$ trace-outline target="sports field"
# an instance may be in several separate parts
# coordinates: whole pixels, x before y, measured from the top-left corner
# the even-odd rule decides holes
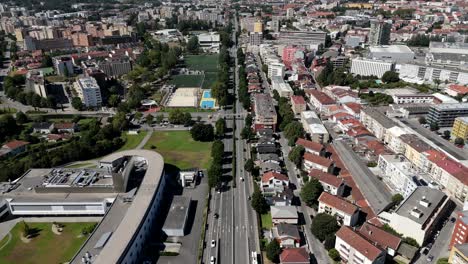
[[[22,239],[23,228],[22,223],[18,223],[10,232],[11,235],[7,235],[0,243],[0,264],[35,263],[64,263],[70,261],[87,238],[87,236],[82,235],[81,231],[83,227],[94,224],[92,223],[64,223],[63,231],[59,234],[52,232],[52,223],[27,223],[34,232],[33,238],[26,240]]]
[[[194,141],[188,131],[158,131],[153,133],[153,134],[145,146],[145,149],[155,150],[163,156],[165,163],[173,165],[181,169],[199,168],[206,169],[210,166],[211,159],[210,155],[212,142],[202,142]]]
[[[185,62],[186,62],[188,68],[194,70],[201,70],[207,72],[217,72],[218,70],[218,55],[216,54],[204,54],[202,55],[189,55],[185,58]]]
[[[178,87],[200,87],[202,83],[203,79],[203,75],[175,75],[170,78],[172,78],[169,82],[169,83],[177,86]]]

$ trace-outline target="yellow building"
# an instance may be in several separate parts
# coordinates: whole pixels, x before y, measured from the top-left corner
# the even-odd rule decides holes
[[[431,147],[417,136],[413,134],[405,134],[400,136],[400,138],[402,142],[405,146],[405,152],[404,154],[407,159],[419,169],[423,169],[424,163],[422,162],[423,160],[423,156],[422,154],[426,151],[432,149]]]
[[[260,21],[256,21],[254,24],[254,32],[257,33],[262,33],[263,31],[263,23]]]
[[[468,262],[468,244],[466,243],[464,244],[457,244],[452,247],[449,258],[449,263],[454,264],[467,264]]]
[[[14,32],[15,34],[16,39],[18,42],[22,42],[24,39],[24,30],[21,28],[15,28]]]
[[[454,124],[452,130],[452,138],[461,138],[465,140],[468,139],[468,117],[457,117],[454,122]]]
[[[373,4],[369,3],[347,3],[344,5],[348,8],[352,8],[365,9],[373,9]]]

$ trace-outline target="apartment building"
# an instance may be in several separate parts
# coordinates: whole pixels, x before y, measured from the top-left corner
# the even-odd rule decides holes
[[[313,169],[317,169],[324,172],[329,172],[333,165],[334,164],[332,160],[316,155],[309,153],[305,152],[303,158],[303,164],[306,171],[309,171]]]
[[[449,213],[452,202],[442,191],[423,186],[425,187],[417,187],[393,212],[385,211],[379,213],[378,217],[381,222],[388,225],[404,236],[413,237],[420,245],[424,246],[435,230],[435,228]]]
[[[332,105],[336,104],[336,101],[323,92],[316,90],[309,90],[308,89],[307,94],[310,100],[310,102],[315,109],[320,112],[324,111],[326,106]]]
[[[468,263],[468,243],[463,244],[459,245],[458,244],[452,247],[449,258],[449,263],[454,264],[464,264]]]
[[[468,84],[468,71],[458,68],[451,67],[429,66],[424,64],[414,63],[406,63],[402,64],[399,70],[400,78],[410,82],[415,82],[424,81],[433,83],[437,81],[443,82],[447,81],[451,83],[456,83],[464,85]]]
[[[361,110],[360,121],[368,130],[374,134],[374,136],[380,140],[383,140],[387,132],[387,130],[397,125],[396,123],[386,116],[379,108],[372,107],[368,107]]]
[[[390,40],[391,26],[391,24],[385,21],[372,20],[369,35],[369,45],[388,45]]]
[[[27,91],[31,91],[40,96],[44,98],[46,98],[48,93],[45,84],[44,76],[42,71],[31,70],[26,74],[25,89]]]
[[[385,251],[375,245],[363,237],[357,232],[347,226],[343,226],[336,232],[335,249],[338,251],[343,262],[348,263],[373,264],[384,264],[386,255]]]
[[[101,92],[96,80],[94,78],[90,77],[82,77],[84,78],[79,78],[75,83],[74,87],[77,92],[83,103],[86,107],[97,107],[101,106],[102,102]]]
[[[328,131],[322,123],[318,116],[317,115],[314,111],[305,111],[301,112],[301,122],[303,126],[306,133],[308,133],[312,141],[317,142],[323,144],[328,142],[330,137]]]
[[[282,97],[287,97],[287,98],[291,97],[294,93],[290,85],[284,81],[283,77],[279,76],[272,76],[271,79],[271,89],[277,91],[281,98]]]
[[[407,159],[417,168],[422,170],[424,166],[424,164],[422,158],[423,153],[427,151],[432,149],[432,147],[426,143],[421,139],[417,136],[413,134],[405,134],[400,136],[401,141],[405,144],[405,150],[404,154]]]
[[[343,179],[339,177],[316,169],[312,169],[309,173],[309,177],[312,177],[316,179],[320,182],[322,186],[324,191],[336,196],[343,196],[346,185]]]
[[[455,118],[468,116],[468,103],[461,103],[457,104],[440,104],[431,106],[427,118],[427,122],[431,124],[433,123],[439,125],[439,127],[452,127],[454,123]]]
[[[323,192],[318,199],[319,203],[318,213],[326,213],[336,217],[337,221],[340,225],[351,226],[355,226],[359,219],[359,214],[360,210],[359,207],[337,196],[331,194],[327,192]]]
[[[255,94],[254,97],[253,109],[254,113],[254,128],[256,132],[260,129],[264,129],[267,128],[271,129],[276,130],[277,120],[277,114],[274,106],[272,97],[267,94]]]
[[[411,163],[404,156],[396,155],[380,155],[378,161],[378,166],[383,173],[383,180],[386,184],[390,185],[393,190],[401,194],[405,197],[409,196],[417,187],[421,185],[418,179],[418,175],[417,171],[411,168]]]
[[[57,74],[61,76],[68,76],[73,75],[74,71],[72,59],[73,58],[64,56],[62,57],[54,57],[53,60],[54,67],[56,71]]]
[[[387,46],[373,46],[369,47],[369,58],[373,58],[381,60],[385,60],[394,62],[399,63],[404,63],[409,62],[414,60],[415,53],[406,45],[389,45]]]
[[[316,155],[321,156],[322,154],[325,150],[324,146],[322,144],[312,141],[307,140],[302,138],[298,138],[296,142],[296,146],[303,146],[306,152]]]
[[[294,95],[290,97],[290,100],[293,112],[297,115],[299,115],[301,112],[306,111],[306,107],[307,107],[306,103],[303,97],[302,96],[298,96]]]
[[[398,154],[404,154],[406,149],[406,144],[402,141],[403,140],[399,137],[408,133],[405,129],[397,126],[389,128],[386,133],[384,139],[384,143],[387,144],[387,147],[394,152]]]
[[[452,138],[456,139],[457,138],[461,138],[465,140],[468,140],[468,116],[464,117],[456,117],[453,125],[451,134]]]
[[[449,246],[450,250],[455,245],[461,245],[467,243],[468,243],[468,211],[464,210],[466,211],[463,211],[457,212],[457,216],[451,238]]]
[[[276,76],[282,77],[280,78],[283,79],[285,74],[285,65],[282,63],[270,63],[272,64],[268,64],[268,72],[267,74],[269,78]]]
[[[427,171],[432,179],[434,179],[439,185],[443,186],[450,195],[456,198],[463,203],[468,196],[468,168],[456,161],[451,159],[441,152],[434,150],[428,150],[421,155],[422,170]]]

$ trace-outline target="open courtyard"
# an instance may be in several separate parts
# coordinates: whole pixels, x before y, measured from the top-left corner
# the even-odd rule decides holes
[[[18,222],[10,232],[0,243],[0,264],[19,263],[62,263],[70,261],[88,237],[82,234],[82,229],[94,223],[63,223],[63,228],[62,232],[58,233],[52,230],[53,223],[27,223],[33,234],[30,239],[25,239],[23,235],[23,222]]]

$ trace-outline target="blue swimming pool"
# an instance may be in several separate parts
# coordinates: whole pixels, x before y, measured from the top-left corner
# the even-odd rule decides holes
[[[204,109],[210,109],[214,108],[215,104],[214,101],[206,100],[204,101],[202,101],[200,107]]]
[[[209,98],[211,98],[211,90],[207,90],[203,91],[203,96],[202,97],[206,99]]]

